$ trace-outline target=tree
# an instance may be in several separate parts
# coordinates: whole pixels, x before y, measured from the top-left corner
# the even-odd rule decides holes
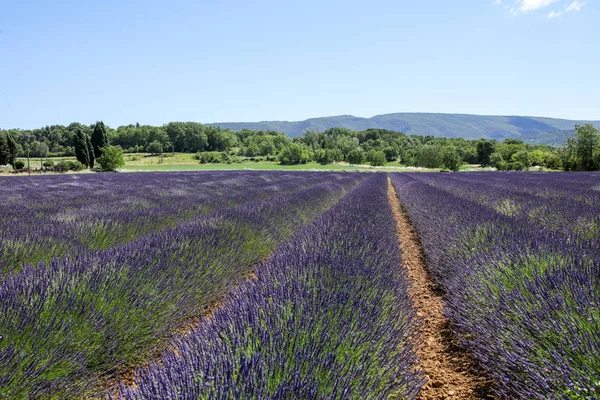
[[[362,150],[358,149],[357,149],[350,151],[347,156],[347,160],[350,164],[357,165],[364,164],[365,160],[365,156]]]
[[[119,146],[111,146],[109,145],[102,148],[102,154],[97,160],[98,164],[101,166],[101,170],[107,172],[112,172],[125,165],[122,148]]]
[[[8,144],[7,135],[5,134],[0,133],[0,165],[6,165],[11,164],[11,154],[10,149]]]
[[[148,143],[147,150],[148,152],[154,155],[159,155],[163,153],[163,147],[161,143],[157,141],[154,141],[149,144]]]
[[[443,167],[449,170],[454,172],[459,171],[460,167],[462,164],[462,159],[455,147],[446,147],[442,153],[442,163]]]
[[[386,155],[383,151],[372,149],[367,152],[366,156],[366,160],[370,166],[384,166],[386,163]]]
[[[87,167],[93,166],[93,162],[91,156],[93,157],[93,147],[91,147],[91,142],[89,136],[83,132],[80,128],[76,128],[75,133],[74,145],[76,158],[79,162]],[[90,146],[87,146],[89,142]],[[89,153],[91,149],[91,154]]]
[[[4,133],[0,132],[0,165],[12,165],[14,169],[16,160],[18,149],[17,143],[9,132]]]
[[[289,165],[294,164],[303,164],[309,161],[308,151],[302,146],[298,144],[294,143],[285,148],[280,154],[278,158],[281,164],[285,164]]]
[[[415,165],[419,167],[432,168],[439,168],[443,167],[443,163],[444,149],[441,145],[435,144],[426,144],[418,149],[416,156]]]
[[[85,135],[87,148],[89,159],[89,164],[88,164],[90,168],[93,168],[95,163],[95,156],[93,146],[91,141],[91,137],[89,135]]]
[[[99,158],[102,154],[101,149],[108,145],[109,141],[107,131],[104,123],[101,121],[96,123],[93,133],[91,137],[91,143],[93,147],[94,158]]]
[[[397,159],[399,155],[399,150],[397,147],[393,146],[388,146],[383,150],[386,155],[386,161],[391,162]]]
[[[595,153],[599,151],[599,138],[598,129],[591,124],[586,124],[582,126],[578,125],[575,126],[576,130],[575,134],[576,138],[575,143],[575,152],[577,159],[579,169],[589,171],[597,170],[599,166],[594,158]]]
[[[500,171],[508,169],[506,163],[503,158],[502,154],[499,152],[495,152],[490,155],[490,163],[489,165],[495,168]]]
[[[530,166],[531,168],[531,163],[529,155],[529,151],[523,150],[512,155],[511,159],[512,163],[516,166],[512,169],[518,170],[517,169],[516,167],[519,167],[519,170],[523,169],[528,170]]]
[[[490,164],[490,155],[494,152],[495,148],[495,144],[491,141],[484,139],[480,139],[477,144],[477,153],[479,162],[482,166],[486,166]]]

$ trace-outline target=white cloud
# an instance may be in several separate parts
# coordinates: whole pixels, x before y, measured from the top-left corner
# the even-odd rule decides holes
[[[544,8],[560,0],[517,0],[515,9],[521,12],[525,12],[532,11],[539,9]]]
[[[506,9],[513,15],[530,12],[543,9],[548,7],[555,3],[560,2],[565,0],[515,0],[510,4],[507,5],[503,0],[493,0],[494,4],[503,6]],[[554,10],[546,14],[547,19],[557,18],[569,12],[579,11],[587,4],[581,0],[574,0],[569,4],[564,6],[562,9]]]
[[[566,13],[574,11],[580,11],[586,3],[576,0],[570,4],[566,6],[561,10],[557,11],[553,11],[547,14],[547,18],[550,19],[556,18],[561,16],[565,14]]]
[[[570,5],[565,8],[565,11],[580,11],[582,8],[586,3],[584,2],[577,1],[573,1]]]

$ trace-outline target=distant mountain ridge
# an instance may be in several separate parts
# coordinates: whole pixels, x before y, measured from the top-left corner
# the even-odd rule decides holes
[[[600,129],[600,121],[571,120],[541,117],[515,116],[492,116],[460,114],[424,113],[395,113],[379,115],[369,118],[363,118],[350,115],[345,115],[307,119],[303,121],[274,121],[225,123],[215,123],[207,124],[237,131],[244,129],[259,130],[271,130],[283,132],[292,137],[298,137],[308,128],[322,131],[329,128],[338,127],[356,130],[363,130],[371,128],[377,128],[403,132],[407,134],[428,135],[453,138],[458,137],[469,139],[484,138],[502,140],[508,138],[520,139],[528,143],[535,143],[557,145],[566,143],[567,138],[573,135],[575,124],[591,123]]]

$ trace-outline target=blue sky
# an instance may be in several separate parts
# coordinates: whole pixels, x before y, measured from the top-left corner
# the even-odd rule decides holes
[[[233,0],[209,1],[97,0],[0,0],[0,111],[0,127],[33,128],[51,124],[92,123],[100,119],[112,126],[131,123],[160,124],[177,120],[207,122],[277,120],[299,120],[312,117],[345,114],[367,117],[377,114],[397,112],[452,112],[501,115],[528,115],[600,120],[600,45],[600,0],[511,0],[425,0],[317,1]]]

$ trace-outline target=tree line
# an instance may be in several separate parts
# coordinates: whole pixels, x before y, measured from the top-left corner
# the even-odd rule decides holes
[[[320,132],[309,129],[300,137],[292,139],[280,132],[243,130],[237,132],[193,122],[172,122],[162,126],[136,125],[121,126],[115,129],[99,122],[91,125],[73,123],[67,126],[55,125],[33,130],[0,130],[0,164],[12,163],[4,161],[26,156],[28,152],[37,156],[75,156],[84,166],[92,168],[102,153],[101,148],[110,145],[120,148],[123,152],[161,154],[168,152],[198,153],[196,157],[201,162],[234,162],[247,159],[277,160],[283,164],[295,164],[315,161],[323,164],[341,162],[379,166],[389,163],[398,163],[408,166],[446,169],[456,171],[464,164],[477,164],[494,167],[500,170],[521,170],[536,166],[554,169],[577,170],[594,170],[600,168],[600,151],[597,129],[591,125],[576,126],[575,137],[562,147],[526,143],[512,138],[501,141],[483,139],[473,140],[412,135],[381,129],[371,129],[356,131],[343,128],[333,128]]]

